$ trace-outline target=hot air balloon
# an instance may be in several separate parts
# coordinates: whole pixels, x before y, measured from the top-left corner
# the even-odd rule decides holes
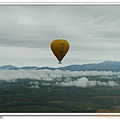
[[[55,39],[57,40],[53,40],[51,44],[51,49],[54,55],[55,55],[59,62],[57,63],[61,64],[63,62],[61,62],[64,57],[68,51],[69,49],[69,44],[67,40],[61,39]]]

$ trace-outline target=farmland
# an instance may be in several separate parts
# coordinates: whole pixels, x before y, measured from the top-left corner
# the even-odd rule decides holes
[[[102,86],[98,85],[83,87],[74,86],[70,86],[56,85],[54,80],[44,83],[44,81],[40,81],[36,80],[32,79],[17,79],[16,82],[9,82],[1,81],[0,88],[0,112],[3,113],[93,113],[105,111],[106,112],[119,112],[120,110],[120,87],[118,86]],[[101,81],[106,81],[106,79],[101,78],[98,76],[86,76],[89,80],[93,79]],[[119,85],[119,79],[115,79],[115,80]],[[36,81],[36,84],[32,84]],[[73,80],[76,78],[72,78]]]

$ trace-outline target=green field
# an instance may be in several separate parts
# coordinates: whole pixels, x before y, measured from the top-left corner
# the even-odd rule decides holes
[[[114,87],[106,86],[100,86],[86,87],[66,86],[58,86],[53,84],[49,85],[42,85],[42,80],[38,87],[40,88],[30,88],[32,87],[28,84],[30,81],[34,81],[36,80],[24,79],[23,80],[19,80],[15,83],[11,82],[1,82],[0,87],[0,112],[3,113],[86,113],[107,112],[120,112],[120,87],[118,86]]]

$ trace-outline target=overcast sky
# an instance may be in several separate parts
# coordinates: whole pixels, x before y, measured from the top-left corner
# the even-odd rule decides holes
[[[64,6],[60,6],[55,6],[0,6],[0,65],[10,64],[17,66],[36,66],[40,67],[44,66],[55,67],[65,66],[73,64],[78,64],[97,63],[102,62],[107,60],[110,61],[120,61],[120,6]],[[51,51],[50,45],[53,40],[58,38],[67,39],[70,45],[70,48],[67,54],[63,60],[63,64],[59,66],[57,60]]]

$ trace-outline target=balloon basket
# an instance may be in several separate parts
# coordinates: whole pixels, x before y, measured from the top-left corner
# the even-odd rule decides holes
[[[61,60],[60,62],[59,60],[58,64],[62,64]]]

